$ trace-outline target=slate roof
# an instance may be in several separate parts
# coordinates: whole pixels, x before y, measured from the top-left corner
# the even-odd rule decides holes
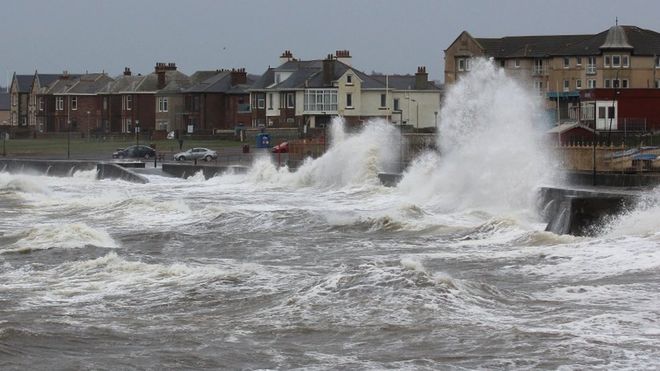
[[[49,86],[51,84],[60,78],[61,74],[41,74],[37,72],[36,74],[35,72],[35,77],[39,82],[39,84],[41,88]]]
[[[381,82],[383,86],[387,86],[390,88],[398,90],[415,90],[415,83],[416,79],[415,75],[379,75],[370,75],[374,78]],[[443,90],[438,86],[432,81],[428,81],[426,87],[422,90]]]
[[[2,91],[4,92],[0,92],[0,111],[9,111],[10,109],[10,94],[6,92]]]
[[[81,75],[75,74],[70,74],[65,77],[60,75],[59,78],[53,82],[48,86],[41,89],[39,93],[46,94],[63,94],[67,92],[67,90],[74,86],[77,82]]]
[[[83,75],[76,79],[74,83],[70,88],[66,90],[66,94],[78,95],[91,94],[95,94],[103,90],[113,79],[108,76],[104,73],[92,73]]]
[[[211,76],[204,80],[185,90],[185,92],[196,93],[215,93],[238,94],[244,94],[248,93],[247,89],[255,82],[252,78],[252,76],[246,76],[246,84],[231,85],[231,71],[225,70],[220,71],[216,71],[215,75]]]
[[[34,75],[15,75],[15,77],[17,85],[17,89],[19,93],[29,93],[30,91]]]
[[[602,48],[628,49],[632,47],[632,55],[660,55],[660,33],[634,26],[614,26],[611,28],[598,34],[586,35],[561,35],[539,36],[514,36],[499,38],[474,38],[484,49],[485,54],[497,58],[537,58],[555,56],[583,56],[600,54]]]
[[[309,88],[317,88],[328,87],[323,80],[323,60],[311,60],[305,61],[293,60],[286,62],[275,68],[270,68],[249,88],[252,90],[291,90]],[[382,89],[386,86],[375,78],[340,61],[334,59],[334,68],[333,81],[338,79],[350,69],[362,82],[362,88],[367,89]],[[275,81],[275,76],[276,72],[292,72],[290,76],[276,85]]]
[[[158,86],[158,74],[154,72],[147,75],[124,75],[120,76],[114,81],[109,83],[102,91],[104,93],[126,93],[130,92],[135,93],[155,93],[159,91]],[[176,70],[165,71],[165,79],[166,85],[173,81],[180,81],[185,82],[190,78],[186,75]]]

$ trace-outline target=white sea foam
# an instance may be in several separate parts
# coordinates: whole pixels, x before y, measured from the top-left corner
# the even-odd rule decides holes
[[[4,237],[16,241],[1,249],[0,252],[25,252],[55,248],[80,248],[91,245],[99,247],[114,248],[119,246],[110,235],[105,231],[97,228],[93,228],[86,224],[82,223],[71,223],[67,224],[50,224],[40,225],[24,230],[13,232]]]

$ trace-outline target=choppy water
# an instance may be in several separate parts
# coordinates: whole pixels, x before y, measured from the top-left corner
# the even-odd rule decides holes
[[[399,187],[386,189],[377,182],[377,173],[397,160],[390,146],[375,146],[374,135],[395,147],[398,132],[385,123],[372,123],[362,132],[351,136],[336,126],[331,149],[325,157],[309,162],[295,173],[276,168],[266,159],[257,161],[246,175],[226,175],[206,180],[201,175],[185,180],[152,176],[146,185],[95,179],[94,173],[76,173],[72,178],[0,173],[0,368],[7,369],[297,369],[660,369],[660,256],[659,209],[655,200],[608,225],[598,237],[580,238],[544,233],[530,197],[540,179],[538,168],[509,163],[534,148],[511,151],[507,146],[477,144],[490,157],[479,170],[447,164],[435,154],[426,154],[413,164]],[[459,162],[474,155],[466,146],[443,147],[443,156]],[[504,78],[491,71],[490,78]],[[443,112],[445,122],[453,114]]]

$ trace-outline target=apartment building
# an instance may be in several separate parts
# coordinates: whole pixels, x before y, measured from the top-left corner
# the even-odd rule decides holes
[[[445,84],[454,84],[461,75],[470,71],[472,58],[481,57],[493,58],[496,64],[505,69],[512,75],[527,81],[532,88],[547,99],[547,107],[553,109],[559,105],[559,120],[577,119],[579,110],[579,92],[584,89],[605,88],[660,88],[660,34],[654,31],[632,26],[616,25],[597,34],[532,36],[510,36],[499,38],[475,38],[466,31],[462,32],[457,38],[445,51]]]

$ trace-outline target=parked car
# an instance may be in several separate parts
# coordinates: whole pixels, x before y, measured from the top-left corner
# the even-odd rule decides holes
[[[156,152],[154,148],[144,145],[133,145],[123,149],[119,149],[112,154],[112,157],[121,159],[126,158],[143,158],[148,159],[156,156]]]
[[[272,150],[273,153],[288,153],[288,142],[283,142],[273,147]]]
[[[177,161],[194,160],[199,159],[203,159],[209,161],[219,158],[217,152],[206,148],[193,148],[186,151],[174,154],[174,159]]]

